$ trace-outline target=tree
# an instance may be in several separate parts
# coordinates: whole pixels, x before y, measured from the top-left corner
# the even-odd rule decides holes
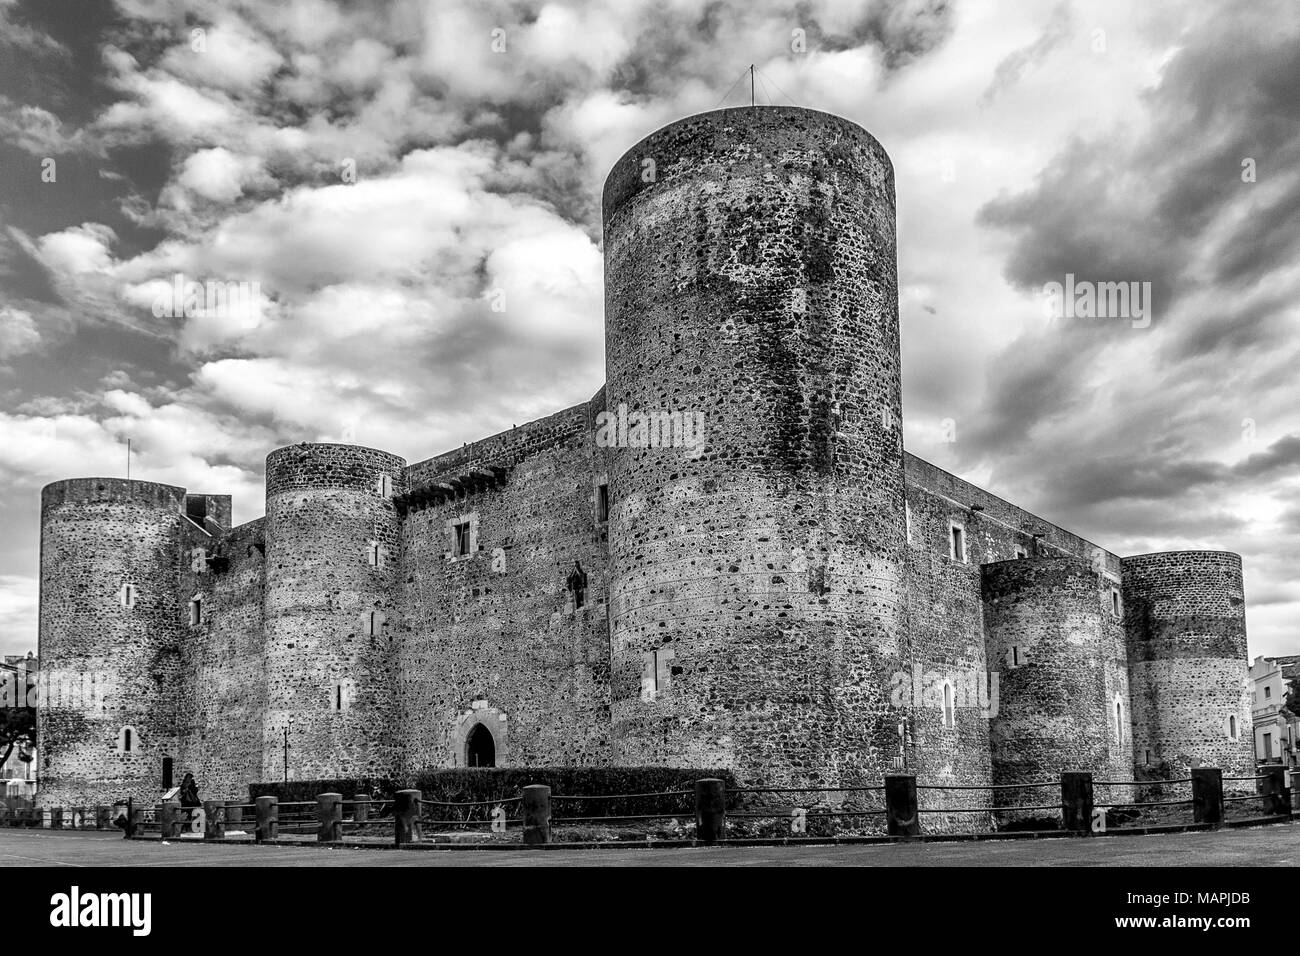
[[[17,746],[27,750],[34,746],[36,737],[36,722],[35,707],[0,707],[0,746],[3,750],[0,760],[0,766],[7,761]],[[20,751],[20,760],[25,756]]]

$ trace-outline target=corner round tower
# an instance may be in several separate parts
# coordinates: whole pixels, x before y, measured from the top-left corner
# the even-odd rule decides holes
[[[982,591],[989,667],[999,673],[998,707],[989,722],[993,784],[1038,783],[1053,780],[1063,771],[1089,771],[1106,780],[1130,780],[1132,758],[1128,682],[1124,666],[1122,626],[1111,602],[1111,584],[1087,562],[1076,558],[1029,558],[996,562],[982,567]],[[1004,796],[1007,804],[1024,803],[1028,791],[994,791],[995,803]],[[1097,799],[1131,796],[1126,792],[1101,792]]]
[[[41,700],[37,710],[40,801],[47,806],[87,804],[122,798],[153,801],[161,791],[163,759],[174,754],[174,706],[178,695],[180,622],[176,596],[184,489],[150,482],[109,478],[84,478],[55,482],[42,489],[39,651]]]
[[[1221,768],[1225,776],[1253,775],[1253,743],[1241,556],[1219,551],[1182,551],[1145,554],[1122,559],[1130,674],[1134,700],[1134,755],[1140,776],[1183,776],[1194,760],[1204,766]],[[1239,789],[1241,784],[1226,784],[1228,788]]]
[[[399,520],[392,497],[399,492],[406,461],[383,451],[349,445],[305,443],[273,450],[266,463],[265,641],[267,708],[264,727],[263,780],[282,779],[288,729],[288,772],[291,778],[366,777],[391,773],[398,764],[398,747],[394,737],[394,667],[391,634],[392,597],[399,561]]]
[[[878,780],[897,748],[896,719],[889,714],[889,676],[901,669],[900,644],[905,627],[904,494],[893,170],[881,144],[855,123],[825,113],[798,108],[750,107],[689,116],[648,136],[616,162],[603,193],[608,429],[596,437],[607,449],[610,496],[612,707],[615,763],[731,767],[743,779],[787,783]]]

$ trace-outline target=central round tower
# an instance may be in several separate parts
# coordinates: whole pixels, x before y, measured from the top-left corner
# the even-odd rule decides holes
[[[649,135],[620,159],[606,181],[603,200],[606,281],[607,429],[596,437],[606,448],[610,495],[612,702],[616,763],[732,767],[742,779],[788,782],[880,779],[897,749],[896,719],[889,713],[889,679],[898,670],[905,623],[904,510],[894,188],[891,163],[880,144],[862,128],[837,116],[798,108],[750,107],[694,115]]]

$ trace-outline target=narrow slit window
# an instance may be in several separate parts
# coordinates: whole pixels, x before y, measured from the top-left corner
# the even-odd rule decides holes
[[[1122,745],[1124,741],[1123,716],[1123,704],[1118,699],[1115,703],[1115,720],[1117,740]]]
[[[121,606],[128,609],[134,608],[137,598],[137,589],[135,585],[127,583],[123,584],[119,594],[119,598]]]
[[[1111,599],[1112,613],[1117,618],[1121,616],[1121,602],[1119,589],[1111,588]]]
[[[950,547],[952,560],[962,562],[966,562],[966,551],[964,533],[964,529],[962,526],[953,524],[950,530],[951,538]]]
[[[392,479],[387,473],[379,476],[377,483],[377,488],[379,495],[390,498],[393,494],[393,484]]]
[[[201,596],[194,596],[189,603],[189,622],[191,626],[197,626],[204,623],[204,613],[203,600]]]
[[[607,484],[599,484],[597,491],[597,518],[598,522],[607,522],[609,515],[609,493]]]
[[[470,522],[466,521],[453,524],[453,554],[457,556],[464,556],[470,554]]]
[[[1229,735],[1232,740],[1238,740],[1237,720],[1235,716],[1231,715],[1229,717]]]
[[[382,634],[385,617],[381,611],[376,610],[372,610],[367,613],[366,620],[366,636],[374,637]]]
[[[945,683],[943,689],[943,716],[944,726],[951,728],[955,726],[955,714],[953,689],[951,685]]]
[[[370,566],[377,567],[381,567],[381,549],[378,542],[370,541],[367,547],[367,559]]]
[[[1020,662],[1020,651],[1018,646],[1014,646],[1011,648],[1012,666],[1019,666]]]

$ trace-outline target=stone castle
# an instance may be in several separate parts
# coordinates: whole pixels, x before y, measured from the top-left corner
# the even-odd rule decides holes
[[[1180,776],[1194,763],[1253,773],[1241,562],[1235,554],[1204,550],[1120,557],[903,451],[893,170],[883,147],[858,125],[820,111],[753,106],[694,115],[651,134],[617,161],[603,189],[607,382],[590,401],[422,462],[351,444],[298,444],[267,456],[265,517],[232,528],[230,498],[139,480],[91,478],[54,482],[42,491],[40,661],[52,689],[39,715],[41,799],[50,805],[157,796],[165,780],[193,771],[208,798],[241,798],[252,780],[386,777],[436,767],[578,765],[729,767],[742,782],[804,786],[871,785],[900,770],[924,783],[996,784],[1050,779],[1063,770],[1090,770],[1112,781]]]

